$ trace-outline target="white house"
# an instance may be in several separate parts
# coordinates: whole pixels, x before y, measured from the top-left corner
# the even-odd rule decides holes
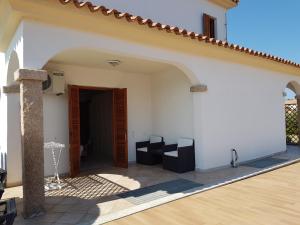
[[[186,137],[195,139],[196,161],[196,169],[206,170],[230,165],[232,148],[237,149],[242,162],[278,153],[286,150],[285,135],[285,120],[283,91],[288,84],[297,92],[300,81],[300,65],[280,58],[228,43],[226,14],[228,10],[238,5],[238,0],[125,0],[121,1],[105,0],[94,0],[84,3],[74,0],[1,0],[0,5],[0,37],[1,133],[0,138],[2,166],[8,170],[8,185],[13,186],[22,183],[22,164],[19,85],[14,79],[14,72],[21,68],[37,70],[47,70],[49,74],[57,73],[51,84],[54,89],[45,91],[43,97],[44,142],[57,141],[67,146],[61,157],[60,173],[78,173],[80,165],[80,146],[90,144],[92,138],[101,139],[108,147],[100,159],[114,160],[116,165],[123,166],[135,161],[135,142],[146,140],[153,134],[163,136],[167,144],[175,143],[178,138]],[[45,151],[44,174],[49,175],[53,173],[51,153]],[[116,103],[125,120],[120,122],[114,120],[111,105]],[[111,140],[117,141],[118,149],[113,147]],[[76,115],[78,108],[84,117]],[[93,164],[99,159],[96,153]],[[92,103],[99,100],[101,106]],[[119,143],[121,135],[125,143]],[[112,127],[111,121],[116,121]],[[96,111],[100,113],[90,114]]]

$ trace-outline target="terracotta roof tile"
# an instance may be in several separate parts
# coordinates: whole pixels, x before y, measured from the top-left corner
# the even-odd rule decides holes
[[[113,15],[117,19],[126,19],[130,23],[135,22],[140,25],[145,25],[151,28],[155,28],[161,31],[163,31],[177,35],[181,35],[185,37],[190,39],[197,40],[200,42],[204,42],[221,47],[227,48],[245,53],[251,55],[264,58],[281,63],[293,66],[300,68],[300,64],[275,56],[262,52],[253,50],[245,47],[234,44],[229,43],[226,41],[217,40],[213,38],[209,38],[205,36],[176,27],[173,27],[169,25],[165,25],[157,22],[154,22],[150,19],[145,19],[139,16],[135,16],[128,13],[123,13],[118,11],[114,9],[109,9],[103,6],[94,5],[90,2],[82,2],[78,0],[58,0],[62,5],[71,4],[78,8],[87,8],[93,13],[99,12],[107,16]],[[231,0],[236,3],[239,3],[239,0]]]

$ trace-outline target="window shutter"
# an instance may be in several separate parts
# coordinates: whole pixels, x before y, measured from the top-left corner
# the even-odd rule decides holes
[[[210,16],[204,13],[203,16],[203,35],[210,37],[210,32],[211,34],[210,29]]]
[[[127,89],[114,89],[113,92],[113,126],[114,138],[113,142],[114,154],[114,165],[117,167],[127,168],[128,166],[128,140],[127,131],[128,127],[127,116]]]
[[[77,176],[80,172],[80,112],[79,97],[80,99],[79,92],[79,88],[75,86],[69,86],[69,92],[68,90],[69,96],[69,143],[70,149],[69,147],[70,163],[70,173],[71,177],[73,177]]]
[[[215,33],[215,19],[211,18],[210,21],[210,38],[216,38]]]

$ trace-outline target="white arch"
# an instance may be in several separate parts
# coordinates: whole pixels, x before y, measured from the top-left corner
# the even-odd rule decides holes
[[[129,153],[129,157],[134,158],[133,147],[135,138],[138,138],[144,135],[144,131],[142,132],[138,132],[135,130],[143,130],[151,132],[157,133],[164,136],[169,143],[175,142],[176,137],[185,136],[189,137],[193,137],[193,94],[189,92],[189,88],[191,85],[191,81],[184,73],[180,68],[176,67],[171,64],[171,68],[167,67],[167,71],[163,70],[161,76],[159,72],[157,77],[153,74],[153,79],[149,80],[149,90],[147,89],[145,90],[146,96],[151,96],[151,99],[145,98],[145,100],[149,99],[149,119],[145,120],[147,122],[143,128],[139,127],[134,121],[139,120],[139,118],[133,119],[136,114],[135,109],[133,112],[133,108],[134,102],[142,103],[140,101],[136,101],[137,98],[131,95],[129,98],[129,109],[128,118],[130,126],[129,127],[129,133],[134,132],[139,134],[135,137],[130,137],[129,141],[128,146],[131,150]],[[53,65],[49,64],[44,68],[56,70],[61,70],[65,72],[66,76],[66,80],[73,84],[77,82],[78,84],[82,82],[84,84],[87,79],[90,83],[91,81],[86,75],[85,82],[82,78],[76,81],[76,75],[74,75],[74,80],[70,77],[74,74],[69,69],[73,66],[55,64],[55,61],[53,61]],[[75,54],[83,53],[84,57],[88,57],[90,52],[74,51],[72,53],[72,49],[68,49],[57,55],[50,59],[59,60],[61,64],[66,59],[67,62],[71,64],[75,59],[77,63],[81,63],[76,60],[76,55],[72,57]],[[63,130],[63,127],[50,127],[49,122],[45,122],[45,127],[46,133],[50,135],[45,135],[46,139],[47,138],[54,135],[56,129]],[[87,60],[86,60],[77,68],[79,73],[86,69],[88,74],[90,75],[88,66],[84,66]],[[45,101],[44,105],[45,107],[45,117],[49,121],[50,116],[47,116],[48,111],[47,108],[49,101]],[[163,90],[166,90],[165,86],[161,86],[159,81],[161,80],[167,82],[168,91],[164,92]],[[156,93],[160,93],[161,90],[167,98],[159,98]],[[179,123],[181,129],[171,129],[170,127],[176,126],[173,125]],[[116,57],[120,56],[120,60],[122,60],[123,56],[127,56],[124,60],[128,59],[128,54],[116,55]],[[172,108],[172,116],[169,116],[169,112],[167,112],[166,108]],[[90,84],[96,85],[103,82],[101,81],[93,80],[97,81]],[[165,77],[174,77],[172,81],[168,80],[164,80]],[[129,90],[136,90],[132,85],[128,85]],[[61,115],[66,115],[65,111],[60,111]],[[98,55],[91,53],[92,57],[97,57]],[[183,104],[185,107],[181,107],[176,104]],[[168,107],[162,107],[164,103],[164,105],[168,104]],[[114,53],[109,52],[109,55],[113,54],[115,57]],[[128,60],[131,66],[132,61]],[[104,78],[103,83],[105,83],[106,78]],[[178,107],[182,109],[174,110]],[[64,144],[65,139],[61,140]],[[148,103],[144,105],[148,107]],[[165,124],[171,125],[167,127]],[[150,62],[155,62],[158,60],[154,61],[153,60]],[[144,98],[143,94],[141,95],[143,99]],[[128,81],[133,84],[129,79]],[[94,49],[92,50],[100,52]],[[136,93],[134,91],[130,93]],[[180,115],[184,115],[181,118]],[[186,134],[182,134],[184,131]],[[104,58],[99,55],[102,59]],[[154,82],[151,84],[152,80]],[[103,52],[102,50],[100,54]],[[137,57],[133,57],[134,59]],[[141,84],[143,85],[143,81]],[[148,129],[149,124],[149,131]]]
[[[47,62],[58,54],[73,49],[86,49],[123,56],[156,62],[170,64],[178,68],[185,73],[193,85],[199,84],[199,81],[195,73],[185,64],[186,60],[183,59],[187,56],[178,52],[178,53],[162,48],[158,48],[117,39],[101,35],[94,35],[90,33],[84,33],[72,30],[49,26],[42,26],[39,24],[27,22],[24,27],[28,36],[25,36],[24,43],[28,46],[34,46],[34,48],[24,47],[24,68],[41,69]]]
[[[299,130],[300,123],[299,119],[295,113],[297,111],[298,113],[300,109],[300,105],[298,104],[299,100],[298,99],[300,95],[300,86],[298,82],[296,81],[291,81],[287,83],[285,89],[287,88],[294,92],[296,100],[294,100],[286,106],[287,102],[285,104],[285,128],[287,144],[295,144],[295,142],[297,139],[294,132],[297,130],[294,130],[294,121],[297,125],[297,127]],[[300,134],[298,130],[298,133],[297,135],[299,139]],[[294,119],[290,119],[295,117],[294,116],[296,117],[296,122]]]
[[[54,54],[48,55],[47,60],[46,58],[42,61],[40,63],[38,67],[38,69],[42,69],[50,60],[54,58],[58,55],[62,53],[65,53],[69,51],[78,50],[91,50],[96,52],[114,54],[117,56],[122,56],[132,58],[136,58],[141,59],[147,61],[156,62],[162,64],[166,64],[174,67],[183,73],[192,85],[200,84],[194,73],[188,66],[180,62],[176,62],[169,60],[162,60],[144,55],[138,55],[127,53],[113,52],[103,51],[103,49],[92,49],[84,47],[76,47],[74,48],[63,48],[63,50],[58,51]]]
[[[20,64],[18,54],[17,55],[16,51],[12,51],[9,58],[7,69],[6,81],[6,85],[9,85],[16,84],[15,80],[14,79],[14,72],[18,69],[20,68]]]
[[[286,86],[285,88],[288,88],[294,92],[295,92],[296,96],[300,95],[300,84],[296,81],[290,81]]]
[[[140,44],[118,39],[107,36],[81,32],[79,31],[26,21],[24,24],[24,29],[25,33],[24,40],[25,45],[23,55],[24,60],[23,64],[24,68],[41,69],[52,59],[57,55],[63,52],[78,48],[91,50],[115,55],[141,59],[147,61],[157,62],[172,65],[182,73],[182,77],[186,76],[189,83],[185,89],[189,93],[188,86],[201,84],[199,78],[198,80],[199,70],[198,61],[194,56],[188,55],[165,48]],[[190,117],[194,119],[193,115],[199,115],[200,109],[200,94],[187,93],[192,97],[191,110],[193,113]],[[195,119],[191,126],[195,131],[194,132],[195,139],[199,139],[201,133],[200,129],[195,130],[194,126],[200,123],[200,116],[195,116]]]

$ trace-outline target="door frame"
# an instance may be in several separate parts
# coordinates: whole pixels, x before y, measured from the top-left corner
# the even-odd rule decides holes
[[[70,177],[74,177],[78,175],[78,172],[73,171],[72,168],[74,167],[74,163],[78,162],[78,160],[79,159],[75,160],[74,156],[79,155],[80,158],[80,155],[80,147],[75,149],[71,149],[71,136],[70,134],[73,133],[71,124],[71,118],[69,118],[69,141],[70,145],[69,151]],[[96,87],[93,86],[68,85],[70,91],[71,87],[75,88],[74,87],[78,89],[78,93],[79,95],[77,105],[78,103],[79,111],[79,133],[80,131],[80,122],[81,124],[80,117],[80,92],[81,90],[102,91],[109,91],[113,94],[114,94],[114,90],[118,90],[119,88]],[[114,166],[117,166],[116,159],[117,150],[116,149],[116,133],[115,129],[114,112],[114,96],[112,96],[112,125],[111,123],[112,129],[112,136],[113,154],[113,158]],[[127,136],[128,123],[127,106],[128,108],[127,100],[126,98],[126,110],[125,114],[126,118],[126,134]],[[127,157],[128,158],[128,137],[126,140],[126,149],[125,149]],[[71,116],[70,113],[70,104],[68,106],[69,113],[69,117]],[[70,102],[70,95],[68,95],[68,101]],[[79,171],[80,173],[80,159],[79,160]],[[128,160],[127,161],[127,165],[123,166],[124,167],[128,167]],[[79,143],[80,141],[80,134],[79,136]]]

